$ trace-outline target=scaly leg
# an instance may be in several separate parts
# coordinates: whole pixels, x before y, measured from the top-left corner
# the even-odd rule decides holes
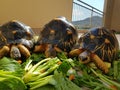
[[[0,50],[0,58],[1,58],[9,53],[10,50],[8,46],[3,46]]]
[[[85,49],[80,48],[82,49],[75,49],[69,52],[69,56],[71,57],[78,56],[80,56],[78,55],[85,51]]]
[[[91,52],[91,56],[90,54],[91,58],[98,68],[100,68],[104,73],[108,73],[109,71],[107,66],[103,61],[103,60],[99,58],[96,54],[92,53]]]
[[[45,51],[47,46],[49,45],[45,44],[42,44],[40,45],[36,45],[34,49],[34,52],[44,52]]]
[[[29,55],[31,55],[29,50],[23,45],[22,44],[18,44],[17,46],[21,53],[22,54],[27,58],[31,56]]]

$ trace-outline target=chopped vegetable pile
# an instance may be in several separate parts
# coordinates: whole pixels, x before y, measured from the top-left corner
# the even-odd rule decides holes
[[[58,53],[56,57],[52,58],[45,58],[44,54],[33,53],[25,62],[21,64],[19,63],[15,60],[7,57],[3,57],[0,61],[0,90],[120,90],[120,60],[114,60],[114,61],[110,66],[110,62],[106,64],[109,65],[109,73],[105,74],[94,65],[96,64],[90,63],[86,65],[81,63],[76,57],[72,58],[68,58],[64,53]],[[118,54],[120,55],[119,51]]]

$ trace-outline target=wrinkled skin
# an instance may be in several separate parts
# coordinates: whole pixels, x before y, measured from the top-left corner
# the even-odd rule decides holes
[[[34,42],[32,41],[34,33],[30,27],[26,25],[19,21],[15,20],[12,20],[0,26],[0,58],[3,58],[1,57],[8,55],[9,57],[9,54],[12,58],[16,59],[20,59],[22,56],[22,55],[26,57],[29,57],[30,55],[29,48],[30,50],[33,46]],[[20,53],[24,51],[26,53]]]
[[[63,51],[68,53],[75,44],[77,40],[78,34],[77,36],[77,31],[73,25],[68,21],[67,21],[65,17],[57,17],[59,18],[55,18],[46,24],[43,29],[40,33],[39,37],[36,44],[35,49],[34,51],[37,52],[43,52],[45,53],[47,57],[52,56],[56,56],[56,52],[61,52]]]

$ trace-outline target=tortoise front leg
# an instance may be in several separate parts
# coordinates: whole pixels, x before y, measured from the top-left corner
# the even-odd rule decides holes
[[[79,56],[79,54],[80,54],[86,50],[82,48],[78,48],[80,49],[75,49],[70,51],[69,54],[70,57]]]
[[[9,53],[10,49],[8,46],[2,46],[4,47],[0,48],[0,58],[1,58]]]
[[[103,60],[99,58],[96,54],[92,53],[91,52],[90,56],[93,61],[99,69],[101,69],[104,73],[108,73],[109,71],[107,66],[103,61]]]
[[[31,56],[29,55],[31,55],[29,49],[28,51],[28,47],[27,49],[24,45],[20,44],[18,44],[17,46],[21,53],[23,55],[27,58]]]
[[[44,52],[46,49],[48,45],[46,44],[41,44],[39,45],[35,45],[34,52]]]

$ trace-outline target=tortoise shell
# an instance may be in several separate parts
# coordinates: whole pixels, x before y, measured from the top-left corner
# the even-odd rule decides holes
[[[33,34],[34,34],[31,28],[23,23],[19,21],[15,20],[12,20],[0,26],[0,47],[4,46],[5,45],[9,44],[22,43],[20,42],[24,43],[25,42],[26,44],[26,40],[29,40],[33,38]]]
[[[119,48],[118,41],[114,33],[114,31],[106,29],[107,28],[94,28],[92,29],[88,32],[80,36],[82,37],[79,38],[79,42],[81,47],[86,49],[87,50],[96,54],[104,61],[111,62],[116,59],[117,55],[117,51]]]
[[[56,18],[55,18],[46,24],[43,29],[40,33],[37,43],[38,44],[52,44],[54,47],[54,45],[58,47],[59,48],[64,51],[69,52],[76,42],[78,37],[77,31],[73,25],[68,21],[67,20],[65,17],[58,17]]]

